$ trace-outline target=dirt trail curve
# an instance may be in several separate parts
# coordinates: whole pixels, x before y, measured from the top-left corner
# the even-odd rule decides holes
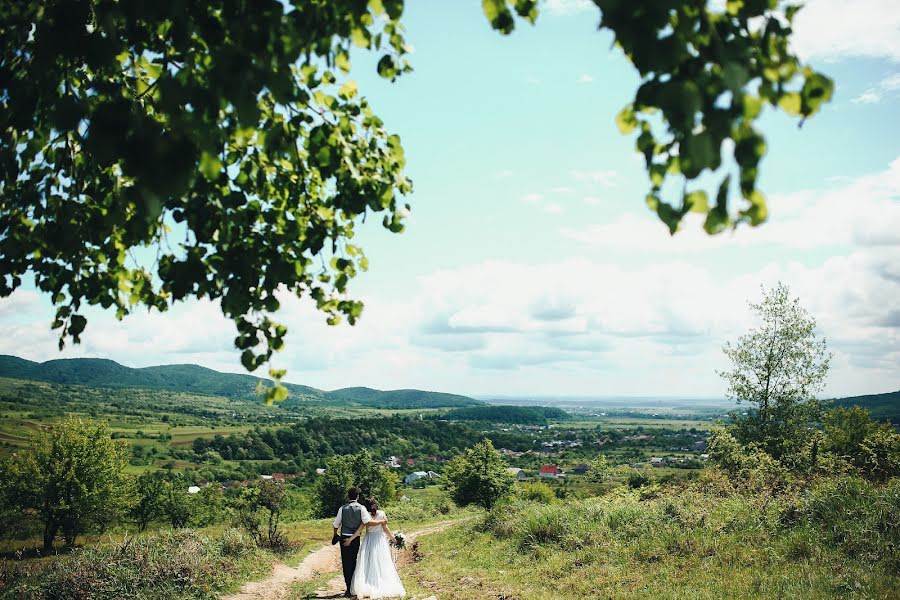
[[[295,569],[283,563],[277,563],[268,577],[262,580],[247,582],[237,594],[223,596],[221,600],[279,600],[285,597],[291,584],[310,579],[324,573],[338,572],[340,568],[339,552],[332,545],[326,545],[310,553]],[[469,519],[456,519],[442,522],[407,533],[407,541],[411,542],[421,536],[437,533],[457,524],[463,523]],[[344,591],[343,578],[339,575],[327,583],[326,587],[317,592],[316,597],[334,597]]]

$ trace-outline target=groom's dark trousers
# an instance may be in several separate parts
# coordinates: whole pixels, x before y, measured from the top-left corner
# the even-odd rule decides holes
[[[344,578],[346,585],[346,590],[350,590],[352,580],[356,567],[358,554],[360,546],[360,537],[356,537],[348,547],[344,545],[344,537],[340,543],[341,559]]]

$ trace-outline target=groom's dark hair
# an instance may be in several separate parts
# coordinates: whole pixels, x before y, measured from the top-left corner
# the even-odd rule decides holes
[[[360,492],[360,490],[356,487],[352,487],[348,489],[347,495],[348,499],[352,501],[353,500],[357,500],[359,496]]]

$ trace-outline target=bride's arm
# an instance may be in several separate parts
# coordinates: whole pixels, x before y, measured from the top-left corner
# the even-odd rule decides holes
[[[361,536],[361,531],[365,528],[365,524],[360,524],[360,525],[353,535],[349,538],[348,538],[343,542],[345,546],[349,546],[353,539]]]
[[[382,526],[383,531],[384,531],[392,543],[394,543],[395,539],[392,533],[387,524],[387,519],[385,519],[385,522]]]

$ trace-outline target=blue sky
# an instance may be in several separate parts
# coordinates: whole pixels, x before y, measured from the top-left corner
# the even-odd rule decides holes
[[[372,267],[352,284],[352,293],[367,302],[363,320],[355,327],[329,328],[305,303],[287,302],[281,319],[291,327],[287,348],[274,363],[289,370],[288,380],[324,388],[363,385],[384,388],[418,387],[478,395],[720,395],[724,388],[715,371],[725,366],[720,347],[754,325],[745,304],[759,297],[760,287],[781,280],[790,285],[816,319],[835,356],[826,394],[839,395],[900,390],[900,43],[900,8],[888,0],[858,0],[850,11],[839,0],[811,0],[798,17],[796,44],[801,56],[838,82],[834,101],[803,127],[773,111],[762,119],[770,150],[762,165],[761,187],[770,199],[770,223],[709,239],[693,221],[673,240],[642,201],[648,184],[630,138],[618,134],[613,116],[631,99],[639,79],[597,26],[599,15],[593,5],[575,0],[547,0],[536,27],[521,24],[510,37],[491,31],[477,1],[441,2],[409,1],[405,20],[415,71],[392,84],[375,76],[373,56],[354,55],[352,76],[391,130],[401,135],[415,189],[407,232],[393,236],[372,219],[358,236]],[[61,356],[104,356],[132,366],[192,362],[228,371],[241,371],[232,327],[209,302],[192,302],[165,314],[136,314],[120,324],[111,315],[93,314],[81,346],[67,349]],[[39,360],[59,357],[49,325],[53,313],[46,299],[26,288],[0,303],[0,351]]]

